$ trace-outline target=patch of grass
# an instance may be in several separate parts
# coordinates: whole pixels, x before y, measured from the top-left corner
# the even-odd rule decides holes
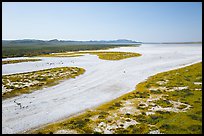
[[[93,52],[90,54],[95,54],[99,56],[100,59],[109,60],[120,60],[132,57],[137,57],[142,55],[138,53],[124,52]]]
[[[187,107],[186,105],[181,105],[177,108],[181,110]]]
[[[161,114],[170,114],[170,112],[168,111],[156,111],[156,113]]]
[[[149,131],[149,127],[145,124],[138,124],[134,125],[131,125],[127,128],[128,134],[147,134]],[[121,134],[123,134],[122,132]]]
[[[201,117],[199,113],[199,115],[193,114],[189,114],[191,115],[188,115],[191,119],[200,121],[201,123],[202,121],[202,115]]]
[[[188,127],[189,130],[193,132],[195,133],[193,134],[201,134],[202,132],[202,125],[192,125]]]
[[[140,115],[135,116],[134,119],[138,122],[143,123],[147,123],[148,117],[145,115],[140,114]]]
[[[167,107],[172,107],[173,106],[172,102],[171,104],[169,100],[159,100],[155,102],[156,104],[164,108]]]
[[[174,125],[166,124],[162,124],[160,127],[160,129],[171,130],[175,130],[179,129],[178,126]]]
[[[164,117],[161,115],[150,115],[147,120],[147,124],[155,125],[156,124],[162,120],[163,120]]]
[[[15,63],[28,62],[41,61],[41,59],[21,59],[17,60],[6,60],[2,61],[2,65],[5,64],[11,64]]]
[[[149,91],[153,94],[161,94],[162,92],[162,91],[158,89],[156,90],[151,90]]]

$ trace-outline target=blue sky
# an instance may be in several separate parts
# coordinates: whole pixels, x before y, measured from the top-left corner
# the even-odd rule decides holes
[[[202,2],[179,2],[174,3],[165,2],[161,3],[155,2],[154,3],[148,2],[108,2],[104,3],[100,2],[84,2],[58,2],[60,3],[52,2],[47,3],[45,2],[40,3],[34,2],[21,2],[17,3],[11,2],[3,2],[2,7],[2,39],[36,39],[47,40],[51,39],[68,40],[103,40],[126,39],[147,42],[165,42],[188,41],[202,41]]]

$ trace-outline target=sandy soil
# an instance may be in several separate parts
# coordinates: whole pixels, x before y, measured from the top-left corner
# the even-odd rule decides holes
[[[42,57],[42,61],[36,62],[28,62],[4,65],[2,67],[2,74],[8,74],[26,72],[56,67],[69,66],[78,66],[86,69],[85,73],[74,79],[67,80],[53,87],[45,88],[41,91],[36,91],[30,94],[23,95],[2,101],[2,133],[20,133],[26,130],[34,128],[44,124],[56,121],[85,110],[94,107],[111,100],[131,91],[135,88],[136,84],[159,72],[161,72],[185,66],[193,63],[202,61],[202,45],[183,45],[179,44],[177,45],[143,45],[139,47],[126,47],[111,49],[108,51],[114,51],[137,52],[142,54],[142,56],[118,61],[113,61],[101,60],[95,55],[88,55],[70,58],[61,57],[53,58],[47,57]],[[21,108],[15,103],[22,103],[20,104],[26,108]]]

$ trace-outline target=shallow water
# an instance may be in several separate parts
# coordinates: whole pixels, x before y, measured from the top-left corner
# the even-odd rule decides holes
[[[43,57],[42,61],[34,62],[26,62],[14,64],[2,65],[2,74],[9,74],[33,71],[48,68],[66,66],[75,66],[85,68],[86,70],[85,74],[81,75],[77,78],[64,81],[55,86],[47,88],[28,94],[23,95],[2,101],[2,129],[3,133],[16,133],[58,120],[101,104],[111,100],[135,89],[136,84],[159,72],[161,72],[177,68],[183,66],[202,61],[202,45],[189,45],[175,44],[177,45],[163,44],[156,45],[148,44],[137,47],[124,47],[111,49],[108,51],[122,51],[137,52],[142,54],[142,56],[118,61],[113,61],[101,60],[95,55],[87,55],[79,57],[57,58]],[[20,109],[13,101],[21,102],[22,106],[28,106],[28,108]],[[52,65],[49,63],[55,63]]]

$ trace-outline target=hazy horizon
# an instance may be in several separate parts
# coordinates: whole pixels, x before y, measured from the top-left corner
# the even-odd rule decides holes
[[[101,2],[97,3],[93,2],[71,2],[73,3],[65,2],[45,2],[41,3],[37,2],[21,2],[15,3],[3,2],[2,7],[2,40],[19,40],[26,39],[49,40],[56,39],[61,40],[88,41],[113,40],[124,39],[142,42],[198,42],[202,41],[202,2],[153,2]]]

